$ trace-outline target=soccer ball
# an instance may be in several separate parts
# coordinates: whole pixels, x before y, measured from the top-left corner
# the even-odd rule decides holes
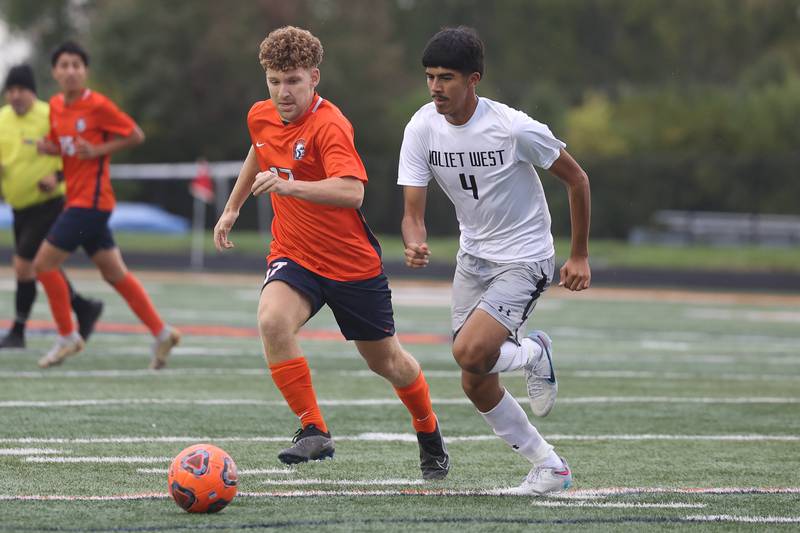
[[[236,465],[232,459],[224,450],[210,444],[194,444],[182,451],[173,459],[168,472],[168,491],[179,507],[191,513],[214,513],[220,511],[232,501],[237,492],[238,477]]]

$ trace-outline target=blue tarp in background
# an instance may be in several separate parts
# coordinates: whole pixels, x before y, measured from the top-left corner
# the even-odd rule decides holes
[[[147,232],[173,234],[180,234],[189,232],[190,223],[187,219],[170,213],[154,205],[142,203],[118,202],[110,219],[110,226],[113,231],[134,232]],[[0,229],[10,229],[12,224],[12,209],[6,204],[0,202]]]

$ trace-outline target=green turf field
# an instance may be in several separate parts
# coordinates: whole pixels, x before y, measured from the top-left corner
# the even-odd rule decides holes
[[[648,268],[699,271],[709,270],[737,272],[790,273],[800,273],[800,247],[771,247],[751,245],[727,246],[695,245],[691,246],[633,245],[623,241],[606,239],[592,239],[590,247],[592,266],[607,268]],[[123,251],[130,253],[139,252],[190,255],[192,238],[191,234],[179,235],[115,232],[114,236]],[[234,230],[230,237],[236,245],[235,251],[227,252],[234,257],[239,253],[262,257],[265,249],[265,239],[256,232]],[[435,263],[454,264],[458,246],[458,238],[431,236],[428,241],[432,252],[431,261]],[[378,235],[382,247],[384,261],[403,261],[403,244],[399,236],[395,235]],[[569,239],[557,238],[555,243],[558,257],[566,257],[570,249]],[[211,232],[207,232],[203,241],[206,255],[216,255]],[[13,248],[11,232],[0,232],[0,247]]]
[[[79,287],[107,302],[102,326],[83,353],[58,368],[40,372],[34,362],[53,342],[53,331],[31,332],[28,350],[0,352],[0,531],[221,531],[273,529],[306,531],[559,531],[576,529],[598,531],[710,531],[797,530],[800,521],[800,297],[595,290],[574,298],[556,290],[547,293],[534,314],[535,325],[552,333],[560,387],[559,401],[549,417],[534,422],[572,466],[576,487],[562,496],[540,499],[496,494],[519,483],[530,467],[496,438],[465,399],[448,345],[448,294],[446,285],[395,286],[396,314],[401,339],[423,364],[452,458],[452,472],[445,482],[421,482],[410,418],[387,384],[369,372],[350,344],[335,339],[335,323],[326,311],[311,321],[304,343],[323,410],[337,443],[336,459],[287,469],[275,458],[297,427],[268,375],[253,331],[259,277],[141,276],[165,317],[186,331],[184,340],[163,372],[147,372],[149,336],[123,332],[137,322],[124,303],[91,272],[73,275]],[[230,453],[240,469],[240,495],[219,515],[188,515],[166,497],[166,468],[171,458],[184,447],[203,440],[217,444]],[[7,316],[13,308],[13,281],[7,269],[0,284],[0,305]],[[524,403],[526,394],[521,373],[505,376],[505,385]],[[41,293],[32,325],[40,327],[49,315]]]

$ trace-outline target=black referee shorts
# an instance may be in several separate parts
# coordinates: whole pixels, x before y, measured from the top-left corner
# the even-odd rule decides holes
[[[29,261],[33,260],[42,242],[45,238],[53,224],[64,208],[64,197],[59,197],[25,208],[13,211],[14,220],[13,225],[15,244],[15,254],[20,257]]]

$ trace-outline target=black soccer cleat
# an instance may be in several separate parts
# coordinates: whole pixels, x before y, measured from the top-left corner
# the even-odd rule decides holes
[[[332,458],[334,454],[334,443],[329,432],[323,432],[312,423],[304,428],[299,429],[295,434],[292,440],[294,444],[290,447],[281,451],[278,457],[280,461],[286,464],[295,464],[305,462],[312,460],[322,460],[328,458]]]
[[[25,348],[26,345],[25,340],[24,333],[20,333],[13,328],[8,331],[5,337],[0,340],[0,349]]]
[[[420,467],[423,479],[428,480],[440,480],[446,477],[450,468],[450,462],[448,452],[437,421],[436,427],[434,431],[429,433],[418,432],[417,437],[420,453]]]
[[[79,334],[86,342],[93,332],[96,324],[101,314],[102,314],[104,305],[102,301],[94,299],[88,299],[86,305],[79,310],[81,311],[76,310]]]

